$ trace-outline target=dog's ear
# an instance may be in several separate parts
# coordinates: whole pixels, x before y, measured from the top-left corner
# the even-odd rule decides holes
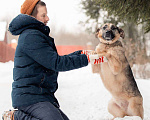
[[[98,34],[100,30],[100,28],[98,28],[95,33],[95,37],[98,38]]]
[[[123,40],[125,38],[125,34],[123,30],[121,28],[117,27],[118,31],[120,35],[121,38],[122,36]]]

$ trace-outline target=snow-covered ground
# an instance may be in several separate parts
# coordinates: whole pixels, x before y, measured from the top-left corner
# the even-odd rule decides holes
[[[66,72],[62,72],[60,73],[58,78],[59,88],[57,92],[56,91],[56,95],[58,99],[62,110],[70,119],[71,120],[109,120],[113,118],[111,114],[108,113],[107,108],[108,101],[111,99],[111,95],[109,93],[105,88],[98,74],[92,74],[91,70],[91,66],[89,64],[89,66],[75,70],[70,71]],[[2,113],[6,110],[11,109],[11,88],[12,76],[13,62],[9,61],[11,62],[4,63],[0,63],[0,93],[1,97],[0,102],[0,120],[1,118]],[[144,100],[144,120],[150,120],[150,80],[140,79],[136,79],[139,88],[143,96]],[[115,119],[118,120],[139,120],[138,117],[126,117],[123,119]]]

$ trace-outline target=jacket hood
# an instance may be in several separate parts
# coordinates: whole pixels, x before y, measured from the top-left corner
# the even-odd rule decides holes
[[[44,33],[44,34],[49,35],[50,31],[49,27],[44,25],[45,24],[41,22],[36,19],[35,18],[25,14],[19,14],[18,16],[13,19],[9,25],[9,30],[12,34],[13,35],[17,35],[21,34],[24,30],[29,29],[37,29]]]

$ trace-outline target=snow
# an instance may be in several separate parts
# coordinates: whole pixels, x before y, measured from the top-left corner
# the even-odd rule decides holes
[[[61,109],[70,119],[71,120],[110,120],[114,117],[112,115],[108,113],[107,108],[108,102],[111,98],[110,94],[103,85],[99,75],[97,74],[93,74],[91,68],[90,64],[89,66],[82,68],[66,72],[60,72],[59,74],[58,81],[59,87],[57,92],[56,93],[56,97],[58,98],[61,108]],[[3,111],[7,110],[12,109],[11,104],[11,85],[13,77],[13,71],[12,73],[14,63],[12,61],[5,63],[0,63],[0,77],[1,75],[0,84],[0,92],[1,96],[0,103],[0,119],[3,112]],[[150,93],[149,95],[150,87],[149,89],[150,84],[150,80],[142,79],[136,79],[140,91],[141,91],[144,101],[144,120],[150,120]],[[140,118],[136,116],[132,116],[132,117],[127,116],[123,118],[117,118],[114,120],[141,120]]]
[[[142,120],[140,117],[136,116],[128,117],[130,116],[126,116],[123,118],[115,118],[115,120]]]

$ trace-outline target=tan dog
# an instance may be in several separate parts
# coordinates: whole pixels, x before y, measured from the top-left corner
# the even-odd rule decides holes
[[[104,24],[101,28],[97,30],[96,35],[99,38],[100,42],[96,48],[96,53],[100,56],[98,57],[105,56],[108,60],[109,61],[101,64],[92,65],[92,69],[94,73],[99,73],[105,86],[110,93],[111,93],[112,97],[108,105],[108,110],[114,117],[114,118],[118,117],[131,116],[140,116],[143,120],[143,99],[139,91],[132,72],[129,64],[125,56],[125,52],[123,47],[120,41],[119,40],[120,37],[124,38],[125,35],[123,30],[110,23],[106,23],[108,24]]]

